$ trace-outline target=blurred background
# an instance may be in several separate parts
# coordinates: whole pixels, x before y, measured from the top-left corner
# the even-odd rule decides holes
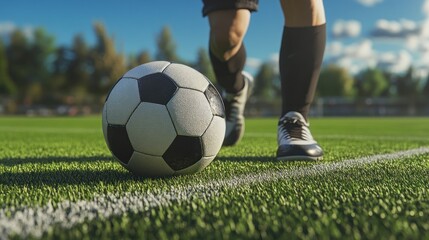
[[[207,51],[209,30],[207,20],[201,15],[202,1],[176,1],[172,0],[144,1],[131,0],[125,1],[56,1],[52,0],[36,1],[15,0],[0,3],[0,115],[86,115],[99,113],[109,90],[122,74],[134,67],[150,61],[163,60],[178,62],[194,67],[215,82]],[[428,116],[429,110],[429,0],[325,0],[328,36],[323,68],[320,78],[316,97],[312,109],[312,116]],[[247,116],[276,116],[280,109],[280,86],[278,67],[278,54],[283,27],[283,15],[278,1],[260,0],[260,11],[252,15],[251,25],[245,39],[248,57],[246,69],[256,77],[256,90],[247,107]]]

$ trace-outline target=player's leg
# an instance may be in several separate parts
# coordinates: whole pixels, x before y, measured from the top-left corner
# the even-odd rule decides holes
[[[257,0],[242,1],[223,0],[204,0],[203,14],[208,16],[210,28],[209,53],[211,61],[217,81],[221,87],[221,91],[224,99],[226,114],[226,131],[225,135],[224,146],[228,146],[236,144],[242,138],[244,131],[244,107],[251,90],[253,84],[253,80],[251,76],[243,72],[246,58],[246,52],[243,40],[250,22],[251,11],[257,10]]]
[[[283,32],[279,62],[282,91],[282,115],[279,122],[278,129],[278,145],[277,158],[281,160],[294,159],[309,159],[316,160],[321,159],[323,155],[323,151],[313,138],[309,130],[308,117],[310,105],[313,99],[319,75],[322,62],[326,39],[325,14],[322,0],[281,0],[282,9],[285,17],[285,25]]]
[[[229,93],[238,93],[243,87],[244,82],[241,72],[243,70],[246,58],[246,51],[243,43],[243,39],[247,30],[250,20],[250,12],[245,9],[228,9],[226,10],[220,10],[209,13],[208,17],[210,28],[209,53],[218,83]]]

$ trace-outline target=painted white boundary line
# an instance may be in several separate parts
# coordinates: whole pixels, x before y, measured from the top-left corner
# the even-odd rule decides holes
[[[163,191],[157,190],[150,193],[140,193],[136,192],[132,193],[101,195],[96,197],[89,201],[82,200],[76,202],[66,201],[59,203],[54,208],[52,203],[39,207],[23,207],[8,209],[0,209],[0,239],[7,239],[11,234],[16,234],[24,238],[30,235],[35,237],[39,237],[55,225],[67,229],[85,221],[90,221],[96,219],[105,219],[114,216],[119,216],[125,213],[130,212],[135,213],[148,211],[153,208],[169,206],[182,202],[189,202],[195,199],[202,199],[206,201],[220,194],[224,189],[256,184],[284,179],[314,176],[335,171],[346,170],[354,167],[358,167],[377,162],[396,160],[429,153],[429,147],[420,148],[386,154],[376,155],[353,159],[346,160],[334,163],[323,163],[307,167],[286,170],[268,171],[257,173],[246,174],[228,179],[219,179],[204,183],[195,185],[173,188],[167,191]]]

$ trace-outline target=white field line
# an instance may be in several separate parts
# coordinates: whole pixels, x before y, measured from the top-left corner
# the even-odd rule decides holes
[[[379,140],[406,141],[404,140],[413,141],[428,141],[429,143],[429,137],[425,136],[387,136],[379,135],[381,136],[375,135],[370,136],[364,135],[321,135],[320,138],[327,139],[338,139],[359,140]]]
[[[377,162],[391,161],[429,153],[429,146],[415,149],[346,160],[334,163],[323,163],[307,167],[294,169],[265,171],[264,172],[247,174],[227,179],[217,179],[205,183],[180,187],[172,188],[166,191],[140,192],[112,194],[97,196],[90,200],[83,200],[75,202],[65,201],[55,204],[50,203],[40,207],[21,207],[4,209],[0,209],[0,239],[6,239],[11,235],[15,234],[24,238],[30,236],[39,237],[45,232],[49,231],[54,225],[67,229],[85,221],[89,221],[99,219],[105,219],[114,216],[119,216],[129,212],[134,213],[138,213],[149,211],[154,208],[170,206],[178,203],[189,202],[196,199],[207,201],[220,194],[224,189],[228,189],[279,180],[294,178],[300,178],[319,175],[335,171],[345,170],[356,167],[361,167],[365,165]]]
[[[402,141],[406,140],[413,141],[425,141],[425,140],[429,142],[429,137],[423,136],[398,136],[376,135],[369,135],[371,136],[365,135],[326,135],[320,134],[322,135],[315,135],[316,140],[319,139],[339,139],[360,140],[383,140]],[[265,133],[249,132],[244,134],[247,137],[276,137],[276,133]]]

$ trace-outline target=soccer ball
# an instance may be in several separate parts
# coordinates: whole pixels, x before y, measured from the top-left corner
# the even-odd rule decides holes
[[[225,133],[225,112],[223,103],[219,93],[204,75],[190,67],[180,64],[163,61],[155,61],[134,68],[124,74],[117,82],[111,90],[106,99],[102,114],[102,122],[104,138],[110,151],[120,164],[137,176],[156,177],[194,173],[200,171],[210,164],[221,148]]]

